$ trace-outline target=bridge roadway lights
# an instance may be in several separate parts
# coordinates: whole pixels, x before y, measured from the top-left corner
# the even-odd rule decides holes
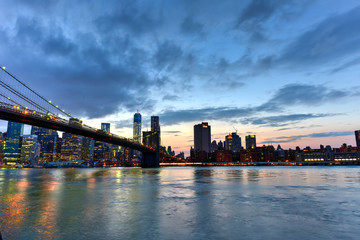
[[[145,152],[142,154],[143,158],[142,157],[141,167],[144,168],[158,168],[159,166],[160,158],[160,154],[157,150],[156,152]]]

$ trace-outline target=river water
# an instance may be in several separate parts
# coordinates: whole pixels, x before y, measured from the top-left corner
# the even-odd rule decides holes
[[[359,239],[360,233],[360,167],[220,167],[204,168],[180,167],[153,169],[121,168],[91,169],[0,169],[0,230],[4,240],[27,239],[198,239]]]

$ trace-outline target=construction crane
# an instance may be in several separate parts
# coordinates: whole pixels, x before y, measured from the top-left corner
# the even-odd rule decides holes
[[[237,130],[233,125],[233,127],[236,132],[237,135]]]

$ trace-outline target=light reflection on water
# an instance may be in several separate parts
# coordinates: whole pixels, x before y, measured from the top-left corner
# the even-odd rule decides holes
[[[0,230],[4,240],[13,239],[357,239],[360,233],[360,167],[215,167],[213,168],[177,168],[143,169],[123,168],[99,169],[0,169]]]

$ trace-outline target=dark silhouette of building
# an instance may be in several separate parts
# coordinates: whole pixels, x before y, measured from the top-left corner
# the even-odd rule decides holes
[[[360,130],[359,130],[355,131],[356,146],[359,148],[360,146]]]
[[[211,153],[211,161],[214,162],[231,162],[233,161],[233,157],[232,152],[231,150],[218,150]]]
[[[217,150],[218,150],[218,145],[216,141],[217,140],[213,140],[211,143],[210,149],[211,147],[211,152],[213,152]]]
[[[194,126],[194,147],[195,151],[203,151],[207,153],[211,152],[210,151],[211,133],[211,127],[207,122],[203,122],[200,124],[198,124]]]
[[[151,116],[151,131],[156,131],[160,132],[159,116]]]
[[[234,132],[230,135],[230,134],[225,137],[225,149],[228,150],[235,152],[237,152],[241,150],[241,138],[236,134],[238,133]]]

